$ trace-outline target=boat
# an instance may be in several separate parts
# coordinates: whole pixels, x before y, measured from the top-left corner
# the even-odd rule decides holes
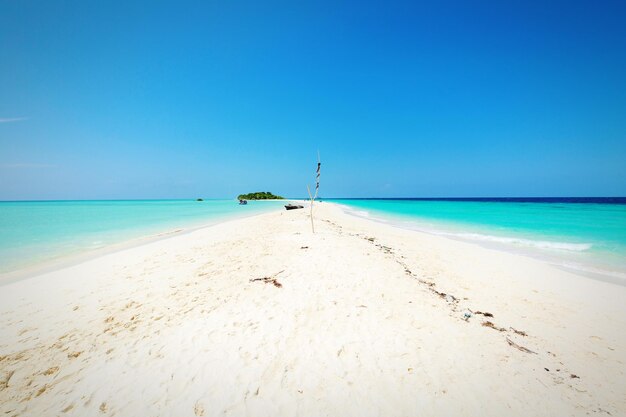
[[[300,209],[305,208],[303,207],[305,206],[301,205],[288,204],[284,206],[286,210]]]
[[[244,199],[240,199],[239,202],[240,205],[247,205],[248,202],[246,202],[248,201]]]

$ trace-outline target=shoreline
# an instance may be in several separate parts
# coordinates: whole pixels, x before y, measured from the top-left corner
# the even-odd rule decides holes
[[[76,265],[3,286],[0,295],[0,411],[12,415],[216,415],[377,415],[396,416],[415,415],[499,416],[617,414],[626,413],[624,353],[626,349],[625,288],[561,271],[534,259],[352,217],[331,204],[315,205],[316,233],[312,234],[307,210],[277,211],[225,222],[104,255]]]
[[[626,272],[621,269],[608,269],[612,266],[597,260],[590,260],[580,263],[573,262],[562,254],[549,252],[544,249],[527,246],[517,246],[513,243],[505,244],[496,239],[512,240],[524,240],[528,238],[483,235],[487,237],[497,238],[493,240],[483,239],[474,239],[463,235],[474,235],[477,231],[465,232],[461,229],[457,232],[446,231],[435,227],[431,230],[420,226],[419,222],[415,220],[402,220],[373,215],[365,210],[335,202],[329,204],[335,204],[339,207],[348,215],[397,228],[449,239],[479,246],[484,248],[497,250],[506,253],[527,257],[544,263],[568,272],[596,280],[626,287]],[[567,243],[567,245],[580,245],[575,243]],[[565,255],[575,255],[566,251]],[[536,241],[540,243],[556,243],[548,242]]]
[[[346,215],[382,224],[396,228],[462,242],[477,246],[502,252],[531,258],[565,271],[591,279],[621,286],[626,286],[626,273],[619,269],[612,269],[607,265],[595,260],[578,263],[559,255],[526,247],[517,247],[513,244],[506,244],[464,237],[459,233],[447,232],[443,229],[439,230],[420,227],[419,222],[389,218],[382,216],[371,215],[363,210],[339,202],[322,200],[315,202],[334,205],[342,210]],[[33,262],[29,265],[24,266],[5,272],[0,272],[0,287],[14,281],[32,278],[38,275],[75,265],[98,257],[148,243],[182,233],[188,233],[196,230],[239,219],[269,213],[264,212],[240,216],[227,217],[210,222],[197,222],[189,226],[167,229],[157,232],[124,239],[95,249],[77,249],[71,252],[56,255],[51,258]],[[309,208],[310,200],[285,198],[280,200],[275,199],[259,200],[276,202],[281,201],[305,205],[305,211]],[[136,201],[134,200],[111,200],[115,201]]]
[[[39,275],[44,274],[72,266],[103,256],[139,246],[163,239],[167,239],[176,235],[188,233],[201,229],[236,220],[257,216],[261,216],[273,212],[272,211],[255,213],[241,216],[240,215],[218,219],[212,222],[197,222],[191,226],[166,229],[159,232],[124,239],[118,242],[111,243],[95,249],[78,249],[72,252],[57,255],[52,258],[40,261],[36,261],[29,265],[5,272],[0,272],[0,287],[7,284],[20,280],[33,278]],[[281,201],[279,200],[265,200],[268,201]],[[118,200],[121,201],[131,201],[129,200]]]

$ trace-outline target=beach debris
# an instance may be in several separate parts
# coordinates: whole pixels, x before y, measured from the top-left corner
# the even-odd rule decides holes
[[[375,245],[375,246],[381,249],[387,254],[394,254],[393,249],[393,248],[384,245],[378,244]],[[369,240],[368,238],[367,240]]]
[[[518,330],[512,327],[510,327],[510,331],[511,330],[515,333],[519,335],[524,336],[524,337],[528,335],[527,334],[525,331]]]
[[[426,286],[431,293],[435,294],[446,301],[453,311],[457,311],[461,300],[453,295],[438,290],[435,283],[428,277],[429,280],[424,279],[424,277],[420,277],[412,272],[406,262],[398,258],[405,258],[403,255],[395,253],[393,248],[375,242],[375,237],[364,236],[358,233],[350,233],[351,236],[356,236],[373,243],[379,249],[388,254],[392,255],[394,259],[404,270],[407,275],[416,278],[419,283]],[[524,331],[518,330],[512,327],[507,328],[497,326],[491,321],[487,321],[482,322],[482,326],[491,328],[499,332],[506,333],[512,332],[518,335],[526,337],[528,334]],[[493,318],[495,314],[485,311],[476,311],[466,308],[463,312],[462,319],[467,322],[474,315],[481,315],[486,318]],[[537,353],[515,343],[507,337],[507,343],[511,346],[523,352],[528,353],[535,354]],[[468,297],[463,297],[462,300],[468,300]],[[385,295],[381,294],[382,298]]]
[[[426,281],[422,279],[418,279],[418,281],[422,284],[426,285],[432,288],[435,284],[436,283],[432,282]],[[439,294],[438,292],[433,290],[435,292],[438,294]]]
[[[265,277],[261,278],[251,279],[250,282],[261,281],[265,283],[270,283],[274,285],[275,287],[279,288],[283,287],[281,286],[283,285],[274,278],[268,277]]]
[[[432,291],[438,295],[440,296],[438,297],[445,298],[446,294],[446,293],[435,290],[437,289],[432,288]]]
[[[580,377],[575,374],[570,374],[570,378],[575,379],[580,379]]]
[[[523,352],[531,354],[537,354],[537,353],[526,348],[522,346],[517,344],[507,337],[506,340],[509,345]]]
[[[496,326],[493,322],[489,321],[486,321],[482,323],[482,326],[491,328],[498,331],[503,332],[507,331],[506,330],[505,328]]]
[[[544,367],[544,370],[548,372],[549,372],[549,369]]]
[[[444,292],[437,291],[434,287],[434,283],[428,283],[429,286],[431,291],[439,296],[440,298],[445,299],[446,302],[451,303],[457,303],[458,299],[454,296],[452,294],[448,294]]]
[[[250,279],[249,282],[255,282],[260,281],[266,283],[270,283],[274,285],[274,286],[278,288],[282,288],[282,284],[281,283],[277,281],[276,276],[285,271],[283,270],[271,276],[267,277],[258,278]]]
[[[301,249],[309,249],[309,247],[307,246],[301,246],[300,250]]]

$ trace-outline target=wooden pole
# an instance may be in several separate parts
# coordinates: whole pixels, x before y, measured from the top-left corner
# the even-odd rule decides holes
[[[314,227],[313,214],[313,207],[314,199],[311,193],[309,186],[307,184],[307,188],[309,195],[311,203],[310,204],[310,215],[312,228],[312,232],[315,233]]]
[[[319,180],[320,176],[321,164],[319,152],[319,149],[318,152],[318,162],[316,172],[316,182],[315,193],[314,195],[312,194],[309,186],[307,184],[307,189],[310,199],[311,203],[310,204],[310,213],[312,228],[312,232],[315,233],[314,227],[313,212],[314,201],[317,197],[319,189]]]

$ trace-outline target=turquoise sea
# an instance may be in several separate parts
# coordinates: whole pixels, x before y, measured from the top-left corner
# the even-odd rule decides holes
[[[540,258],[555,265],[601,279],[626,285],[626,198],[546,198],[513,199],[497,198],[493,199],[336,199],[324,200],[341,204],[350,213],[402,227],[472,242],[493,248],[516,252]]]
[[[280,208],[284,203],[277,201],[251,201],[248,205],[240,206],[236,200],[207,200],[199,202],[192,200],[131,200],[127,201],[40,201],[0,202],[0,274],[86,252],[103,248],[118,243],[175,230],[186,229],[212,224],[229,219],[252,215]]]
[[[338,199],[324,200],[339,204],[349,213],[406,228],[476,243],[496,249],[516,252],[536,257],[564,268],[578,271],[593,277],[626,285],[626,199],[496,199],[442,200],[406,199]],[[236,200],[131,200],[127,201],[74,201],[0,202],[0,274],[5,273],[91,251],[139,238],[153,236],[175,230],[185,230],[226,220],[281,209],[284,201],[252,201],[246,206],[239,206]]]

